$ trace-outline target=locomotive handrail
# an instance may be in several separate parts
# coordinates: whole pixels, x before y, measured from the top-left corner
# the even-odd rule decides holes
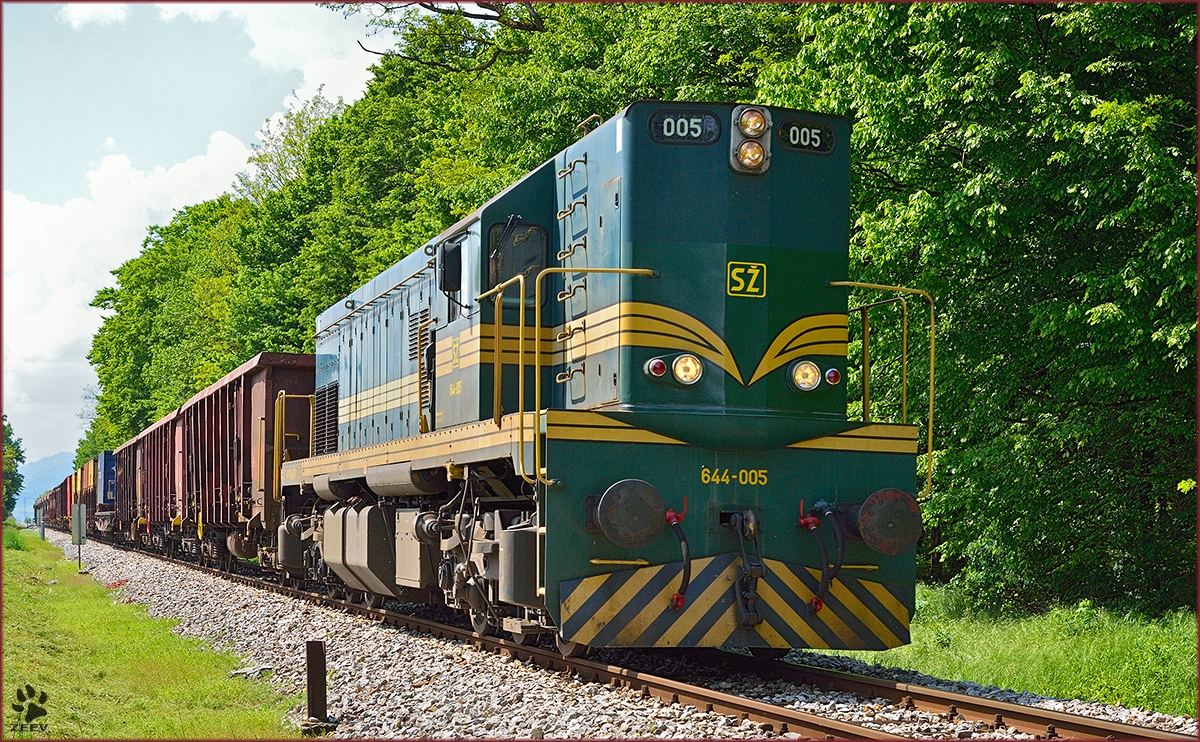
[[[399,282],[365,302],[357,305],[344,315],[315,333],[311,337],[316,338],[329,331],[351,316],[371,305],[376,301],[401,288],[411,280],[421,275],[431,268],[436,267],[436,258],[431,258],[422,267]]]
[[[274,408],[274,465],[272,489],[272,496],[275,502],[282,502],[281,470],[286,446],[286,400],[291,399],[307,399],[309,403],[310,426],[309,447],[309,457],[313,457],[315,438],[314,434],[315,418],[314,412],[315,402],[315,394],[305,395],[287,394],[285,390],[280,390],[276,396]]]
[[[926,291],[912,288],[877,284],[852,281],[832,281],[825,284],[831,287],[847,287],[904,293],[917,295],[922,297],[928,302],[930,310],[930,359],[929,382],[929,405],[927,427],[927,460],[926,497],[930,496],[932,487],[933,449],[934,439],[934,386],[935,364],[935,309],[933,297]]]
[[[542,286],[544,278],[551,274],[581,273],[637,275],[655,278],[659,276],[658,271],[648,269],[626,268],[585,268],[552,267],[541,270],[535,280],[535,337],[539,340],[534,362],[535,382],[534,448],[535,462],[535,472],[538,482],[548,486],[554,486],[558,483],[545,477],[542,463],[541,444],[542,428],[540,420],[541,412],[541,378],[540,367],[541,355],[540,351]],[[518,425],[524,426],[524,408]],[[525,351],[522,345],[521,352]]]
[[[877,307],[897,303],[901,304],[902,312],[902,341],[901,364],[902,408],[902,424],[906,424],[907,420],[907,339],[908,309],[907,302],[902,296],[883,300],[856,307],[848,311],[860,313],[862,325],[863,347],[862,376],[863,422],[870,422],[870,359],[869,350],[870,324],[868,310]]]
[[[493,363],[493,408],[494,420],[498,427],[502,427],[502,355],[503,295],[505,290],[513,284],[519,284],[520,298],[518,333],[518,435],[519,447],[518,451],[519,471],[523,480],[530,484],[536,484],[537,479],[526,474],[524,456],[525,451],[524,440],[524,375],[523,352],[525,341],[525,273],[516,275],[477,297],[475,301],[480,303],[483,299],[496,295],[494,314]],[[538,338],[538,349],[540,353],[540,338]]]

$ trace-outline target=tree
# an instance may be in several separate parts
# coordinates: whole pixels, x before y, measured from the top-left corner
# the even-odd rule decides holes
[[[1196,500],[1175,485],[1195,471],[1196,133],[1195,9],[1188,5],[805,6],[799,32],[809,40],[793,59],[762,74],[761,95],[766,102],[845,114],[854,119],[852,275],[866,281],[920,286],[934,292],[939,305],[937,487],[924,506],[936,556],[982,605],[1034,606],[1085,599],[1155,612],[1193,603]],[[879,335],[882,357],[897,350]]]
[[[15,510],[17,499],[23,484],[23,476],[19,471],[19,466],[26,462],[21,439],[14,436],[12,426],[8,423],[6,414],[2,417],[3,433],[3,503],[5,517],[10,517]]]

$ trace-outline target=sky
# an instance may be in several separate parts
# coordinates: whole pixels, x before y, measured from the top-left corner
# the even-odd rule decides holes
[[[352,102],[363,94],[375,58],[354,43],[368,38],[363,20],[309,4],[74,4],[4,3],[0,8],[3,25],[2,239],[3,253],[3,409],[30,462],[74,448],[86,425],[78,415],[97,379],[86,358],[103,313],[89,305],[97,290],[113,284],[112,270],[138,253],[148,226],[169,223],[174,210],[226,193],[245,164],[264,121],[313,96],[322,84],[326,99]]]

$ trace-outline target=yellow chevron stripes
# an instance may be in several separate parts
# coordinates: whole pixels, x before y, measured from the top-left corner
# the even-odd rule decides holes
[[[819,584],[819,571],[767,559],[768,575],[757,583],[760,623],[749,629],[738,625],[734,583],[742,560],[737,553],[692,560],[692,578],[683,610],[672,610],[669,597],[678,588],[682,564],[678,562],[609,573],[560,583],[561,632],[569,640],[597,646],[628,647],[660,647],[759,646],[851,649],[885,649],[909,642],[909,613],[901,599],[901,588],[839,574],[830,587],[823,610],[812,612],[808,604]]]
[[[684,442],[646,430],[636,428],[631,425],[597,413],[559,410],[547,410],[546,438],[555,440],[652,443],[682,445],[687,445]]]
[[[748,385],[751,385],[772,371],[789,362],[804,355],[830,355],[845,356],[848,339],[848,323],[846,314],[829,313],[803,317],[791,323],[775,337],[760,361]]]
[[[788,448],[807,449],[917,454],[919,429],[913,425],[881,424],[870,424],[836,434],[789,444]]]
[[[634,346],[689,351],[707,359],[723,369],[741,384],[745,383],[732,353],[722,338],[708,326],[690,315],[666,306],[641,302],[622,302],[584,317],[587,336],[586,348],[589,355],[620,346]]]
[[[746,381],[729,347],[718,333],[698,319],[671,307],[643,302],[621,302],[588,314],[561,327],[542,328],[540,340],[535,340],[533,326],[525,327],[524,361],[531,366],[536,359],[544,366],[564,363],[568,352],[556,338],[568,327],[583,330],[573,350],[589,355],[624,346],[630,346],[691,352],[716,364],[743,386],[752,385],[772,371],[800,356],[817,354],[846,356],[847,316],[843,314],[821,314],[797,319],[780,332],[768,348],[750,380]],[[435,343],[435,375],[440,377],[479,365],[495,363],[496,346],[493,323],[480,323],[467,328],[455,336],[438,338]],[[397,406],[416,404],[418,376],[414,373],[341,400],[339,404],[339,420],[346,423]],[[514,365],[519,362],[519,326],[506,324],[501,327],[500,347],[501,363]]]

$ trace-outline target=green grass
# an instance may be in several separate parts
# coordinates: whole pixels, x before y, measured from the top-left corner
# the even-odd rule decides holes
[[[62,561],[62,551],[38,539],[36,531],[12,532],[24,548],[12,548],[6,527],[3,572],[3,640],[5,737],[16,716],[11,708],[17,689],[27,684],[47,693],[47,716],[35,721],[50,725],[42,737],[197,738],[298,737],[298,732],[283,721],[286,710],[301,703],[301,696],[280,696],[265,682],[227,676],[243,663],[235,656],[214,651],[199,641],[183,639],[170,631],[175,621],[149,618],[141,605],[114,603],[114,595],[88,576],[77,575],[75,561]]]
[[[1116,614],[1084,604],[1039,615],[1015,618],[983,615],[969,611],[964,600],[951,588],[918,586],[916,614],[912,626],[912,644],[883,652],[835,652],[883,665],[911,669],[942,678],[963,680],[1063,698],[1075,698],[1144,707],[1165,713],[1195,716],[1197,705],[1197,623],[1195,611],[1179,611],[1158,619]]]

